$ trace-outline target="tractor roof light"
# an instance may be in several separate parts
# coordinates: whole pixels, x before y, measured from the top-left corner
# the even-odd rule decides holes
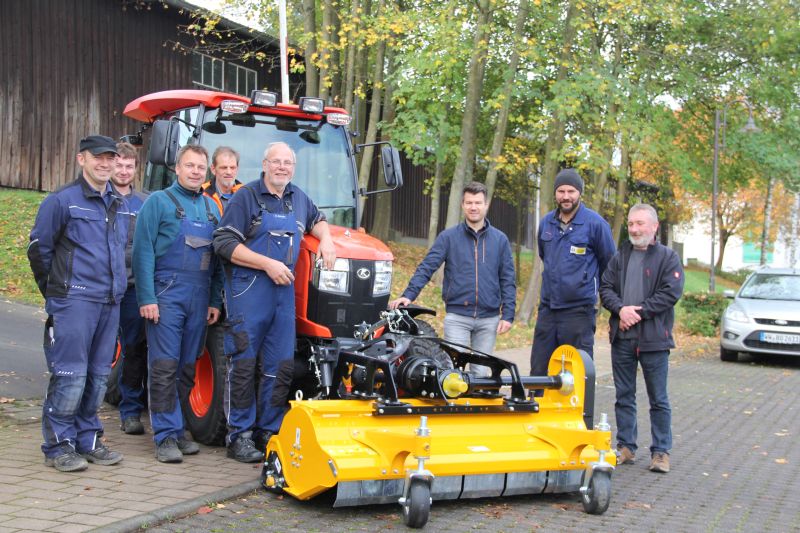
[[[253,90],[251,93],[251,101],[252,105],[262,107],[273,107],[277,105],[278,99],[278,94],[274,92],[259,90]]]
[[[223,100],[220,105],[220,107],[223,111],[233,113],[246,113],[248,109],[249,103],[236,100]]]
[[[321,98],[301,97],[299,101],[299,106],[302,111],[309,113],[319,114],[323,113],[324,107],[324,102]]]
[[[326,121],[330,124],[338,126],[345,126],[349,125],[352,119],[350,115],[345,114],[341,113],[329,113],[326,117]]]

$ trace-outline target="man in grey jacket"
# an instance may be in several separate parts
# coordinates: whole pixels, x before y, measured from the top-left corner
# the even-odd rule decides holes
[[[616,395],[615,411],[617,426],[617,452],[619,465],[634,463],[637,446],[636,389],[637,368],[641,365],[650,403],[651,439],[651,471],[665,473],[670,470],[669,453],[672,444],[671,425],[671,411],[667,390],[669,349],[676,347],[671,333],[674,322],[674,307],[683,293],[684,275],[680,259],[674,251],[654,240],[659,226],[655,208],[646,204],[637,204],[631,208],[628,217],[629,239],[611,259],[602,277],[600,292],[603,305],[611,312],[610,331],[612,366]]]

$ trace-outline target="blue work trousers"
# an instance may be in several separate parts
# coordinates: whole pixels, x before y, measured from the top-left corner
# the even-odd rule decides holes
[[[208,272],[189,273],[183,272],[155,278],[155,286],[159,309],[159,322],[146,321],[146,330],[148,345],[148,399],[151,423],[156,445],[169,437],[178,439],[184,437],[184,422],[181,407],[181,398],[185,401],[194,384],[195,366],[202,349],[205,337],[209,300]]]
[[[105,394],[108,376],[110,372],[119,320],[119,305],[98,303],[66,298],[52,298],[46,300],[45,309],[50,317],[45,325],[44,352],[51,375],[43,406],[42,427],[43,438],[42,451],[49,458],[73,451],[84,453],[94,449],[103,433],[103,427],[97,413]]]
[[[293,286],[278,286],[262,272],[258,273],[248,269],[236,269],[231,276],[226,277],[226,301],[228,327],[225,338],[225,352],[230,358],[227,379],[225,406],[229,431],[227,438],[227,444],[234,442],[242,433],[249,432],[256,435],[268,432],[278,433],[286,409],[284,404],[275,405],[271,399],[277,376],[282,367],[293,364],[295,341],[295,311]]]
[[[117,364],[121,365],[118,374],[118,388],[121,396],[119,410],[121,421],[133,417],[138,418],[145,408],[144,386],[146,378],[147,358],[147,353],[145,337],[145,321],[141,316],[136,297],[135,287],[129,287],[120,305],[120,319],[119,336],[121,347],[121,354]]]
[[[635,452],[637,448],[637,425],[636,392],[638,366],[641,366],[650,405],[651,439],[650,453],[661,452],[668,453],[672,446],[671,421],[671,411],[667,388],[669,350],[644,352],[638,351],[638,339],[616,339],[613,343],[611,349],[613,375],[616,392],[615,412],[617,427],[617,446],[625,446]]]

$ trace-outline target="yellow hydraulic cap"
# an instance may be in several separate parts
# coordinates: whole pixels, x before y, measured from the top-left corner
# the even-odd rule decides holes
[[[442,381],[442,389],[447,397],[451,398],[455,398],[468,391],[468,385],[459,373],[455,372],[451,372],[446,375]]]

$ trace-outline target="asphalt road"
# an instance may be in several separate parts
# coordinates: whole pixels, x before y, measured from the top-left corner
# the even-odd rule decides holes
[[[670,367],[670,389],[673,411],[674,446],[672,452],[672,470],[668,475],[649,472],[649,424],[643,382],[639,380],[639,448],[636,464],[619,466],[613,475],[611,507],[600,517],[584,513],[577,494],[524,496],[434,503],[426,530],[454,532],[481,531],[509,532],[526,531],[720,531],[800,531],[800,447],[796,444],[800,431],[800,358],[723,363],[714,351],[701,356],[674,357]],[[148,527],[152,533],[172,532],[263,531],[289,532],[366,531],[404,530],[399,504],[332,509],[331,499],[324,496],[310,501],[299,501],[258,490],[245,497],[199,509],[191,516]],[[595,412],[608,411],[613,425],[613,386],[609,375],[599,379]]]
[[[0,397],[19,399],[43,398],[48,382],[47,368],[42,348],[43,330],[46,315],[41,308],[0,300],[0,352],[2,359],[0,366]]]

